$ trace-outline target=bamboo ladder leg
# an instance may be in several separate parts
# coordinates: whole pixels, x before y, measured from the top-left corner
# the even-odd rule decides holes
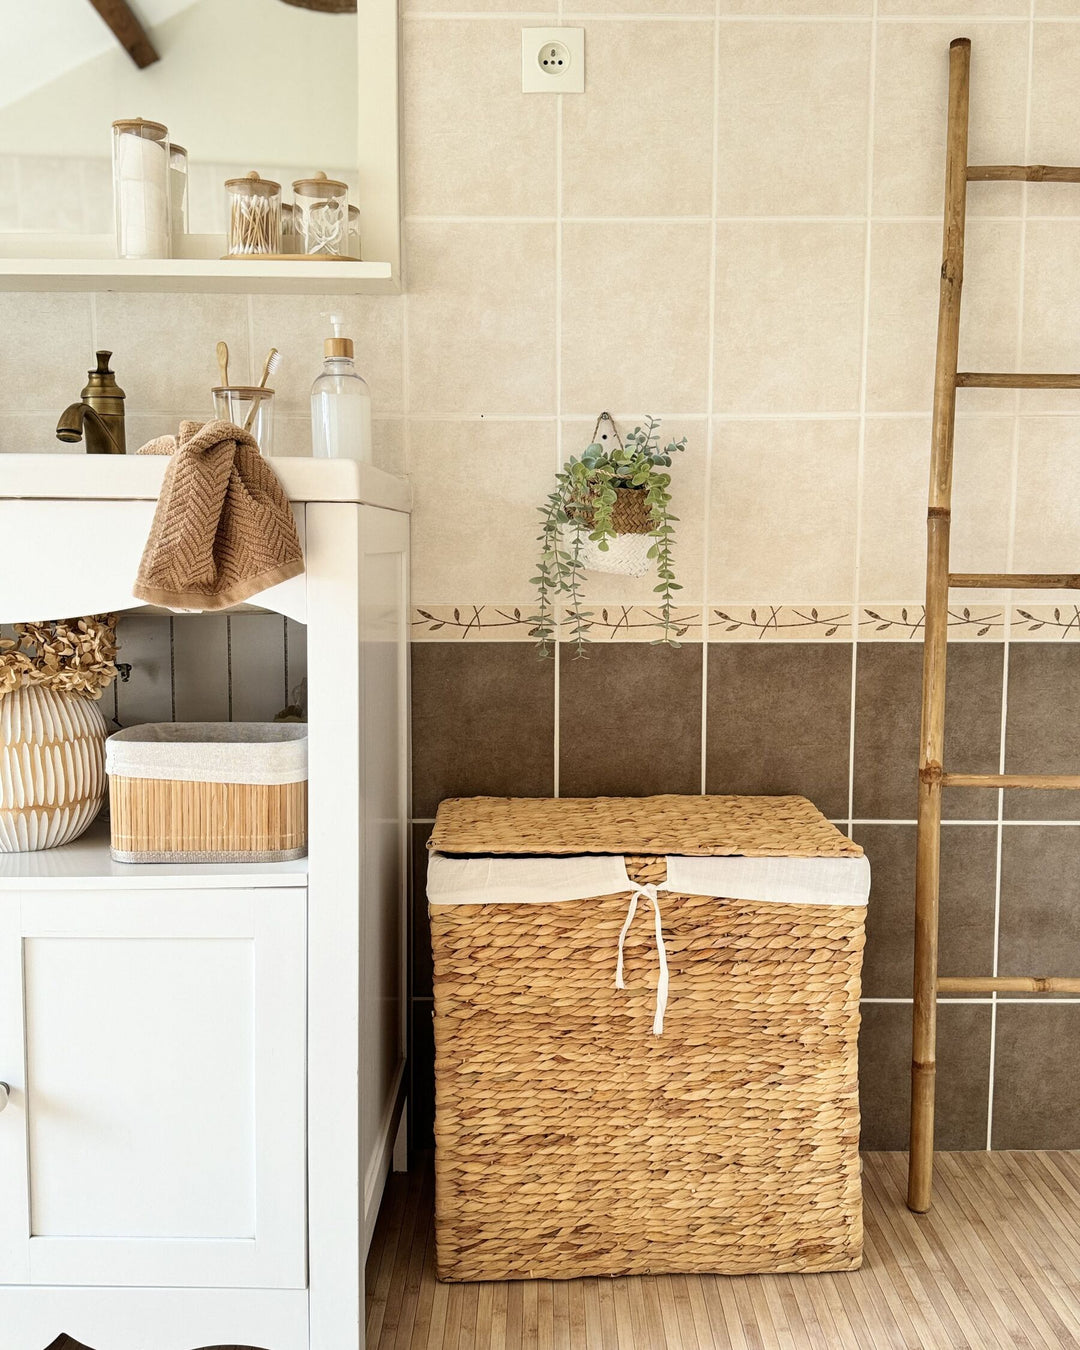
[[[933,1171],[941,807],[948,607],[949,544],[956,381],[963,270],[966,203],[970,41],[958,38],[951,43],[943,247],[937,339],[927,523],[927,567],[918,800],[911,1108],[908,1207],[919,1213],[930,1209]]]

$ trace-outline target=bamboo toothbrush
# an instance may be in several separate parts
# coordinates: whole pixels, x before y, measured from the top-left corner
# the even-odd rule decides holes
[[[227,343],[223,341],[218,341],[216,345],[216,352],[219,369],[220,383],[222,387],[228,387],[228,365],[229,355]]]
[[[268,353],[264,365],[261,378],[257,387],[261,389],[265,388],[268,380],[276,372],[280,365],[281,357],[279,350],[272,347]],[[261,400],[253,397],[252,404],[244,424],[244,430],[249,432],[253,423]]]

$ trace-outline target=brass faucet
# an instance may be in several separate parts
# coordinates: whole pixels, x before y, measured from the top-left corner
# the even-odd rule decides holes
[[[79,442],[85,436],[87,454],[126,454],[124,405],[125,393],[117,384],[114,373],[109,369],[110,351],[97,351],[97,368],[88,372],[88,382],[82,391],[80,402],[72,404],[61,414],[56,431],[57,438],[66,443]]]

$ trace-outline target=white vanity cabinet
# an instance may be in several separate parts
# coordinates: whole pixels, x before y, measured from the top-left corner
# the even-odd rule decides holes
[[[299,887],[237,890],[25,890],[0,894],[0,1060],[12,1091],[0,1131],[0,1163],[6,1202],[0,1209],[0,1258],[7,1280],[42,1285],[305,1287],[304,1221],[305,890]]]
[[[0,1117],[0,1348],[43,1350],[63,1331],[98,1350],[188,1350],[217,1344],[273,1350],[361,1350],[364,1324],[363,1265],[404,1112],[407,765],[407,653],[408,487],[403,481],[354,463],[278,459],[273,464],[294,504],[308,565],[306,574],[253,600],[308,625],[309,858],[269,865],[121,865],[109,859],[107,832],[99,826],[63,849],[0,857],[0,1077],[11,1089]],[[54,550],[10,584],[0,577],[0,622],[136,606],[129,589],[165,466],[163,461],[50,456],[0,456],[0,532],[29,557],[44,529],[62,519],[86,537],[110,541],[71,572],[70,560]]]

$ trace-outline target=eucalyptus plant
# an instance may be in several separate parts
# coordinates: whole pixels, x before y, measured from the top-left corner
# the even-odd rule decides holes
[[[576,657],[585,656],[593,616],[583,605],[584,542],[593,542],[601,552],[607,552],[617,533],[613,519],[619,488],[642,492],[652,539],[647,556],[655,562],[658,583],[653,590],[659,596],[662,636],[655,641],[677,648],[672,610],[677,590],[672,553],[677,517],[670,513],[670,472],[673,456],[685,448],[686,437],[660,448],[658,420],[648,416],[644,423],[612,447],[594,440],[578,458],[571,456],[556,476],[556,485],[541,508],[540,558],[537,574],[530,583],[537,588],[538,608],[530,620],[541,656],[554,656],[556,640],[556,604],[563,600]]]

